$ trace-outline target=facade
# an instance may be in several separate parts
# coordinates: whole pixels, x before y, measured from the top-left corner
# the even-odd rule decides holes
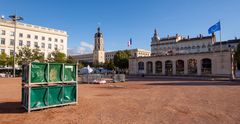
[[[96,64],[101,63],[105,63],[105,57],[104,44],[103,35],[100,31],[100,27],[98,27],[97,32],[95,35],[94,39],[95,39],[94,45],[93,56],[93,63]]]
[[[131,49],[127,50],[131,53],[131,57],[141,57],[150,56],[151,52],[147,50],[141,49]],[[106,61],[109,61],[114,59],[114,55],[119,51],[114,51],[110,52],[106,52],[105,55]]]
[[[94,48],[93,53],[87,54],[77,55],[72,57],[75,58],[80,64],[80,62],[95,63],[105,63],[103,62],[113,60],[114,56],[117,52],[118,51],[105,52],[104,49],[104,42],[103,35],[100,31],[100,27],[99,29],[98,27],[97,32],[94,37],[95,41],[94,44]],[[151,52],[147,50],[141,49],[130,49],[127,51],[130,51],[131,55],[131,57],[139,57],[150,56]]]
[[[163,38],[160,39],[158,35],[156,30],[154,31],[154,35],[152,38],[151,46],[151,50],[152,56],[164,55],[173,54],[171,53],[178,54],[182,54],[195,53],[204,52],[208,52],[212,51],[212,46],[215,42],[216,44],[216,38],[215,34],[212,34],[212,36],[204,36],[200,34],[198,37],[190,38],[189,36],[186,38],[177,34],[174,36]]]
[[[127,50],[130,51],[131,55],[131,57],[143,57],[150,56],[151,54],[151,52],[147,50],[141,49],[131,49]],[[93,54],[91,53],[89,54],[85,54],[73,56],[74,58],[78,60],[78,62],[85,62],[92,63],[93,61]],[[110,52],[105,52],[105,63],[106,61],[108,62],[114,59],[114,55],[118,52],[116,51],[112,51]]]
[[[131,58],[129,61],[129,74],[135,75],[139,74],[154,75],[206,75],[231,76],[233,73],[233,69],[234,65],[233,59],[234,49],[236,49],[238,44],[240,43],[240,39],[236,39],[222,42],[216,42],[215,34],[212,34],[212,36],[206,36],[200,35],[194,38],[188,38],[190,37],[185,38],[177,34],[176,36],[163,38],[159,38],[156,29],[152,38],[151,44],[151,48],[152,54],[148,57],[143,57]]]
[[[16,44],[15,42],[16,47],[16,51],[18,54],[18,50],[22,47],[26,46],[32,49],[38,48],[44,53],[44,57],[47,58],[49,54],[57,49],[61,52],[65,53],[67,56],[67,38],[68,36],[66,31],[59,30],[55,29],[50,29],[50,28],[33,25],[24,23],[17,22],[16,27]],[[8,55],[13,55],[14,47],[14,34],[15,34],[14,30],[15,26],[13,22],[8,20],[2,19],[0,19],[0,48],[1,52],[4,52]]]

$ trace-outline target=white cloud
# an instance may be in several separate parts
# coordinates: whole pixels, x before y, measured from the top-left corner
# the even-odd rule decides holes
[[[81,41],[80,44],[81,47],[91,49],[89,50],[93,51],[94,45],[88,43],[83,41]]]
[[[93,52],[94,45],[88,43],[84,41],[81,41],[80,44],[80,46],[76,46],[72,48],[68,48],[68,54],[71,55],[77,55],[91,53]]]

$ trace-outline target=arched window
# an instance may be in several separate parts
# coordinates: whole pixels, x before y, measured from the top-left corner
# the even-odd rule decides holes
[[[203,43],[202,48],[206,48],[206,45],[204,44]]]
[[[179,75],[184,74],[184,61],[182,60],[177,60],[176,63],[176,74],[181,74]]]
[[[207,58],[205,58],[201,60],[201,70],[202,74],[211,74],[212,73],[211,69],[212,71],[212,66],[211,59]]]
[[[162,72],[162,62],[160,61],[156,61],[155,64],[155,73],[157,74],[161,74]]]
[[[195,59],[189,59],[188,62],[188,74],[197,74],[197,60]]]
[[[173,65],[171,60],[167,60],[166,62],[165,60],[165,71],[166,75],[172,75],[173,73]]]
[[[144,62],[139,62],[138,65],[138,70],[144,70]]]

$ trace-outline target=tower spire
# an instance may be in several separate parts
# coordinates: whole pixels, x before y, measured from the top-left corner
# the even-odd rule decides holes
[[[160,39],[157,32],[156,27],[154,30],[154,34],[153,39],[159,40]]]
[[[98,27],[97,30],[98,33],[100,33],[100,27]]]
[[[156,27],[154,31],[154,36],[157,36],[157,32]]]

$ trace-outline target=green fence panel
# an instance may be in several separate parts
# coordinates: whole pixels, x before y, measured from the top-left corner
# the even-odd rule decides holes
[[[55,64],[51,63],[50,65],[49,63],[49,82],[59,82],[63,80],[61,80],[62,74],[62,64]]]
[[[64,90],[64,98],[63,96],[64,103],[75,102],[76,100],[76,84],[73,84],[69,85],[65,85],[64,88],[63,92]]]
[[[63,99],[63,91],[62,93],[63,89],[62,86],[50,86],[49,88],[49,92],[48,101],[49,105],[58,105],[62,103]]]
[[[64,67],[64,81],[76,81],[76,65],[71,64],[73,65],[69,64],[65,64]]]
[[[47,82],[48,70],[48,64],[46,63],[32,63],[31,68],[31,82],[34,83],[43,83]]]
[[[31,89],[31,95],[30,93],[31,97],[30,106],[32,108],[39,108],[44,107],[48,105],[47,98],[48,92],[47,94],[48,88],[46,87],[34,87],[32,88]]]

